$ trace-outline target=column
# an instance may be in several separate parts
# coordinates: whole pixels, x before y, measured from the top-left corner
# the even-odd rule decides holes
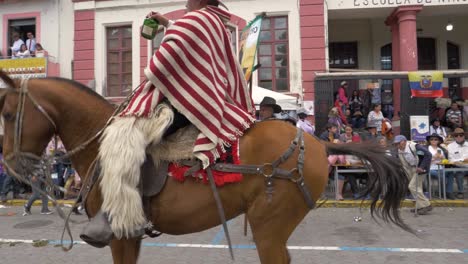
[[[392,69],[395,71],[413,71],[418,70],[417,29],[416,31],[416,15],[422,8],[422,6],[404,6],[395,9],[385,22],[389,26],[391,27],[392,37]],[[395,133],[400,133],[400,126],[399,122],[400,118],[399,114],[401,110],[401,83],[399,79],[395,79],[393,85],[393,97],[394,115],[393,120]]]

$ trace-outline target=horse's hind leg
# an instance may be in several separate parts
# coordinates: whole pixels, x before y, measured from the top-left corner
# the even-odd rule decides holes
[[[299,212],[297,211],[293,213],[287,210],[281,213],[264,213],[270,209],[257,210],[250,208],[248,215],[249,221],[252,231],[253,236],[257,249],[260,258],[260,262],[264,264],[287,264],[291,262],[290,256],[286,246],[287,241],[294,230],[303,218],[306,212]],[[276,209],[266,206],[277,212]]]
[[[141,239],[132,238],[132,239],[112,240],[110,245],[112,253],[113,261],[114,264],[136,264],[139,255],[141,243]]]

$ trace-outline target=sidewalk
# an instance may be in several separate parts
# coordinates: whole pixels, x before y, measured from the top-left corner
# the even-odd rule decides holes
[[[370,206],[370,201],[364,200],[365,201],[357,200],[350,200],[338,201],[329,199],[331,200],[321,200],[317,201],[317,206],[324,208],[356,208],[361,206],[365,208]],[[433,207],[468,207],[468,200],[445,200],[435,199],[430,201]],[[23,206],[27,200],[21,199],[12,199],[14,200],[9,200],[2,205],[19,206]],[[402,207],[406,208],[410,208],[414,207],[414,201],[408,200],[403,200]],[[74,200],[58,200],[60,204],[74,205]],[[37,206],[41,204],[40,199],[32,205]],[[49,202],[49,206],[53,206],[51,202]]]

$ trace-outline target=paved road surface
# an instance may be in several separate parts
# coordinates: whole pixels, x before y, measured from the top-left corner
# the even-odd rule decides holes
[[[436,263],[468,263],[468,208],[435,208],[431,215],[415,217],[407,209],[403,209],[403,216],[411,226],[418,231],[419,238],[394,227],[383,224],[380,226],[371,220],[366,209],[362,214],[362,221],[356,223],[353,218],[360,215],[360,210],[356,208],[321,208],[309,214],[293,234],[288,243],[293,263],[337,263],[341,264],[354,263],[367,264],[384,263],[388,264],[399,263],[423,264]],[[47,263],[55,264],[72,263],[112,263],[109,248],[97,249],[81,244],[75,245],[71,252],[66,253],[54,244],[60,237],[63,223],[57,215],[43,216],[39,214],[40,207],[33,207],[33,215],[21,217],[21,207],[0,208],[0,242],[0,263],[30,264]],[[182,236],[174,236],[164,235],[157,239],[145,239],[139,263],[181,264],[189,263],[193,264],[228,263],[260,263],[250,235],[245,238],[242,233],[243,216],[228,222],[233,242],[236,246],[235,252],[236,262],[230,261],[228,250],[219,247],[226,243],[220,226],[200,233]],[[40,239],[50,240],[49,244],[34,245],[26,240],[38,240]],[[72,225],[75,240],[84,224]],[[5,242],[14,239],[21,240],[27,243],[13,243]],[[74,217],[78,220],[85,220],[85,217]]]

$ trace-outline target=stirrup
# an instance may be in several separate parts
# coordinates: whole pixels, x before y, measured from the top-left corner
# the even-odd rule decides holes
[[[113,239],[114,235],[111,229],[107,214],[106,214],[100,210],[97,213],[84,228],[80,236],[81,239],[93,247],[102,248],[110,244],[111,240]]]

